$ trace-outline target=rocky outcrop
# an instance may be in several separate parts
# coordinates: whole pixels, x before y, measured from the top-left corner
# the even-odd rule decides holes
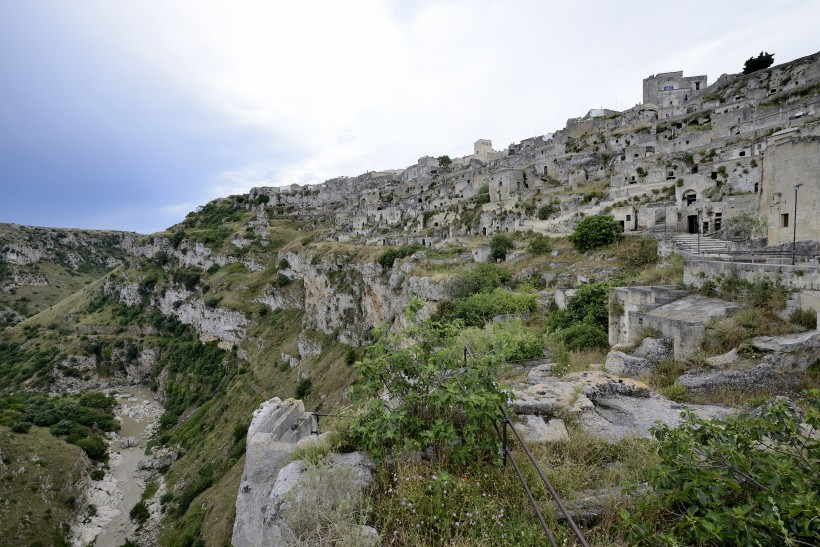
[[[704,418],[722,417],[733,411],[724,407],[705,405],[682,405],[669,400],[655,393],[643,383],[627,378],[620,378],[608,372],[588,371],[569,374],[562,378],[554,377],[533,385],[519,385],[513,390],[514,400],[509,403],[510,410],[519,415],[533,415],[542,417],[544,421],[559,417],[570,417],[583,429],[595,436],[613,442],[629,436],[651,437],[650,428],[659,422],[672,426],[679,425],[681,412],[687,408]],[[528,426],[533,418],[526,417]]]
[[[163,314],[176,317],[181,323],[193,326],[199,332],[201,341],[220,340],[222,347],[230,347],[236,344],[245,337],[248,320],[242,312],[219,307],[210,308],[201,298],[190,299],[191,293],[181,288],[167,289],[159,299],[158,305]]]
[[[605,366],[606,371],[619,376],[632,378],[651,373],[655,368],[657,364],[644,358],[631,355],[618,351],[613,350],[609,352],[606,359]]]
[[[694,392],[707,392],[729,388],[741,391],[758,391],[793,385],[799,382],[801,374],[820,359],[820,334],[816,330],[802,333],[779,336],[758,337],[753,339],[751,345],[753,349],[765,354],[754,360],[740,361],[736,350],[724,355],[713,358],[708,361],[717,369],[704,372],[692,371],[683,374],[675,382]]]
[[[247,435],[247,447],[245,464],[237,496],[236,511],[232,539],[233,545],[252,546],[275,546],[291,544],[286,540],[290,532],[289,510],[298,505],[323,503],[315,498],[315,491],[308,500],[303,489],[309,490],[310,486],[305,482],[310,465],[300,460],[288,462],[296,449],[321,441],[323,436],[311,435],[312,415],[305,412],[303,403],[299,400],[274,398],[262,404],[254,413]],[[321,472],[326,474],[326,482],[336,486],[324,490],[323,496],[333,495],[339,504],[369,489],[375,477],[375,464],[363,453],[346,454],[330,454]],[[376,544],[377,540],[369,542],[365,539],[374,537],[370,530],[358,530],[357,537],[364,538],[366,544]],[[346,479],[339,483],[339,477]]]
[[[291,399],[283,401],[277,397],[262,404],[254,413],[247,435],[246,460],[236,500],[236,516],[233,529],[232,544],[237,545],[271,545],[275,538],[272,529],[265,524],[268,502],[280,470],[295,449],[299,440],[310,435],[309,423],[310,415],[305,414],[303,402]]]
[[[359,345],[366,341],[371,329],[385,321],[400,327],[403,323],[402,312],[413,297],[419,297],[428,303],[419,313],[420,318],[429,317],[437,301],[444,299],[444,288],[427,277],[410,276],[415,263],[411,260],[397,261],[391,270],[385,271],[381,265],[367,261],[351,261],[348,257],[331,255],[317,256],[308,251],[280,253],[280,260],[289,266],[279,272],[292,281],[285,286],[273,288],[256,300],[275,309],[304,309],[303,327],[328,334],[336,333],[339,341],[351,345]]]

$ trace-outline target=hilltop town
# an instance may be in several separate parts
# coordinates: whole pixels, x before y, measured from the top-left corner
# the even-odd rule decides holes
[[[565,127],[549,135],[525,139],[496,152],[490,139],[476,140],[473,154],[458,158],[424,156],[407,168],[332,179],[315,185],[254,188],[249,197],[268,196],[272,213],[319,219],[334,219],[327,233],[337,241],[384,245],[416,242],[429,246],[448,238],[523,231],[566,235],[584,215],[611,213],[628,232],[646,230],[708,234],[720,230],[728,218],[746,210],[767,219],[770,246],[792,241],[793,186],[804,184],[798,219],[798,239],[816,239],[818,231],[817,173],[820,160],[818,113],[820,77],[820,54],[815,54],[748,75],[723,75],[710,85],[706,75],[685,76],[681,71],[655,74],[642,80],[643,103],[622,112],[595,108],[582,117],[568,119]]]

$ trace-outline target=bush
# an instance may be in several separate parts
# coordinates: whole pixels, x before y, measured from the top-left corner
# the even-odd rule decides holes
[[[622,236],[622,228],[612,215],[597,215],[584,218],[576,227],[574,231],[569,237],[569,239],[579,252],[583,252],[612,244],[619,240]]]
[[[655,466],[650,480],[653,492],[639,501],[635,512],[621,511],[626,542],[630,544],[656,545],[807,545],[815,543],[820,534],[820,478],[816,466],[820,458],[820,441],[811,433],[820,427],[820,390],[807,391],[804,407],[806,428],[802,423],[795,406],[783,398],[776,399],[760,409],[723,420],[703,420],[690,411],[683,413],[683,422],[677,428],[661,425],[653,429],[661,462]]]
[[[447,301],[440,303],[437,317],[444,321],[460,320],[467,326],[482,326],[494,317],[500,315],[528,313],[536,308],[536,296],[531,294],[517,293],[499,288],[490,293],[478,293],[466,298],[453,301]]]
[[[84,451],[92,460],[101,461],[105,459],[107,451],[106,443],[104,441],[101,437],[95,435],[83,438],[74,443]]]
[[[295,391],[295,399],[302,399],[306,397],[311,393],[313,385],[311,378],[301,378],[297,384]]]
[[[445,290],[450,298],[465,298],[477,293],[486,292],[490,292],[505,283],[510,281],[511,277],[509,273],[501,266],[494,264],[480,264],[470,270],[465,270],[448,280],[445,284]]]
[[[528,246],[528,251],[533,254],[546,254],[552,252],[552,247],[550,243],[549,238],[540,233],[536,233],[530,242]]]
[[[408,257],[421,250],[424,248],[421,244],[414,243],[409,245],[405,245],[398,248],[391,248],[382,253],[378,260],[379,264],[386,269],[392,268],[394,264],[395,260]]]
[[[604,283],[597,284],[584,284],[579,286],[574,297],[570,299],[566,309],[553,312],[547,319],[547,330],[555,331],[567,328],[576,324],[584,323],[598,327],[607,332],[609,315],[608,305],[609,285]]]
[[[552,204],[548,204],[540,207],[538,210],[537,216],[539,220],[547,220],[552,213],[555,212],[555,208]]]
[[[99,481],[103,479],[105,475],[104,471],[101,469],[93,469],[90,474],[90,478],[95,481]]]
[[[790,317],[790,321],[795,324],[803,327],[809,330],[813,330],[817,328],[817,312],[813,310],[808,310],[798,309],[793,312]]]
[[[563,343],[568,350],[575,351],[584,351],[598,349],[609,349],[608,337],[608,333],[596,325],[587,323],[576,323],[564,329],[559,330],[556,334],[556,338]]]
[[[350,427],[351,438],[360,446],[379,458],[392,449],[423,450],[429,448],[459,463],[491,459],[497,462],[499,455],[499,440],[492,426],[499,418],[499,405],[506,405],[507,394],[502,392],[495,381],[501,365],[514,348],[500,337],[493,341],[487,341],[485,336],[476,336],[484,345],[481,349],[473,347],[473,357],[464,368],[464,341],[461,337],[463,325],[424,322],[395,334],[386,325],[376,330],[374,344],[369,347],[363,359],[356,363],[357,380],[347,394],[359,405],[359,412]],[[390,404],[381,397],[385,390],[392,395]],[[411,309],[408,316],[411,322],[414,318]]]
[[[25,434],[29,432],[33,424],[29,422],[25,421],[21,421],[13,424],[10,428],[12,432],[17,433]]]
[[[129,514],[131,520],[139,524],[142,524],[147,521],[150,516],[150,513],[144,501],[140,501],[132,508]]]
[[[493,261],[502,261],[506,260],[507,251],[514,247],[512,240],[504,234],[496,234],[491,238],[490,245],[490,259]]]
[[[769,54],[771,53],[761,51],[757,57],[751,57],[744,63],[743,74],[748,74],[768,68],[774,63],[774,54]]]

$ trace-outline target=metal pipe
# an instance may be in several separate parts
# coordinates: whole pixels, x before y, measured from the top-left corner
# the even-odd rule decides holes
[[[527,485],[519,468],[511,454],[509,456],[521,484],[527,495],[530,502],[533,507],[542,526],[549,539],[550,543],[553,547],[557,547],[555,540],[546,523],[542,514],[535,501],[531,491]]]
[[[564,505],[559,496],[541,470],[537,463],[519,434],[510,422],[510,427],[528,457],[555,501],[564,517],[570,525],[574,533],[583,547],[589,547],[583,535]],[[507,421],[508,418],[502,408],[502,413]]]

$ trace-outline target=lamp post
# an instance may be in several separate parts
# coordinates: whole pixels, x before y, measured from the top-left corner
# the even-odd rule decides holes
[[[796,240],[797,218],[797,200],[798,190],[802,183],[797,183],[799,184],[794,185],[794,209],[793,230],[793,234],[792,265],[795,265],[796,247]]]
[[[700,243],[701,221],[701,213],[702,209],[700,208],[696,208],[697,214],[697,250],[697,254],[700,255]]]

